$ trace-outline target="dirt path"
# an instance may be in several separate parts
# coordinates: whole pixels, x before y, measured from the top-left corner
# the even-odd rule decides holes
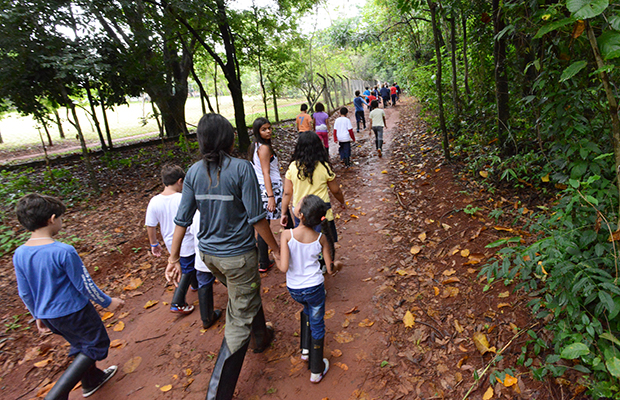
[[[478,264],[492,254],[483,247],[499,237],[492,224],[479,214],[469,215],[461,211],[469,204],[484,207],[486,198],[469,197],[456,182],[450,166],[444,165],[437,140],[417,118],[418,106],[411,99],[386,110],[387,120],[383,158],[377,157],[369,130],[359,133],[352,151],[353,167],[345,170],[337,159],[337,146],[331,143],[331,159],[349,205],[345,212],[336,207],[338,235],[337,255],[347,266],[336,277],[327,277],[326,356],[331,362],[330,372],[318,386],[310,383],[306,364],[299,360],[299,305],[290,299],[285,284],[285,275],[275,269],[263,275],[262,294],[266,315],[276,328],[276,341],[264,354],[247,353],[237,388],[237,399],[349,400],[437,398],[460,399],[473,384],[473,398],[479,399],[490,386],[487,376],[477,385],[472,373],[490,364],[492,353],[480,355],[471,339],[474,332],[483,332],[497,349],[514,342],[502,361],[493,364],[490,372],[518,377],[517,389],[493,385],[497,398],[550,398],[544,386],[533,381],[526,369],[515,364],[526,338],[518,335],[532,324],[523,306],[528,298],[499,287],[483,291],[484,279],[477,278]],[[114,345],[105,364],[119,364],[119,373],[92,399],[203,399],[223,335],[224,319],[205,332],[201,330],[199,312],[180,318],[167,311],[173,288],[164,286],[163,269],[165,260],[155,260],[140,247],[146,245],[142,224],[145,208],[157,177],[142,177],[131,192],[106,200],[99,209],[82,210],[77,223],[104,230],[116,245],[93,245],[80,253],[89,267],[99,266],[94,276],[100,287],[126,297],[126,306],[106,321]],[[38,347],[5,362],[0,393],[1,398],[35,398],[38,389],[57,379],[66,366],[66,347],[61,339],[49,337],[38,341]],[[219,284],[215,286],[215,307],[226,307],[226,290]],[[121,218],[115,223],[102,220],[100,212]],[[403,319],[408,311],[414,320],[412,327],[404,326]],[[79,389],[70,394],[72,400],[82,399]],[[138,288],[127,287],[138,277],[142,283]],[[51,362],[38,369],[33,364],[47,359]],[[197,304],[196,293],[188,293],[188,301]],[[147,301],[159,302],[146,310]],[[281,228],[273,221],[272,228],[277,233]],[[349,114],[355,127],[353,111]]]

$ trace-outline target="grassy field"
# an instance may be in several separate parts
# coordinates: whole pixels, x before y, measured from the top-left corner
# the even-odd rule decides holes
[[[106,112],[113,139],[121,138],[152,133],[155,137],[159,133],[156,121],[150,117],[152,112],[150,103],[135,101]],[[0,132],[4,141],[0,146],[0,150],[8,150],[41,145],[38,129],[39,125],[29,116],[21,116],[15,112],[5,116],[0,122]],[[53,124],[48,127],[54,143],[68,142],[77,144],[75,128],[67,121],[65,110],[60,110],[64,130],[66,139],[60,139],[57,127]],[[186,119],[189,129],[193,130],[202,115],[200,98],[188,98],[186,105]],[[278,107],[280,119],[292,119],[299,113],[299,105],[304,99],[280,99],[282,106]],[[246,99],[245,104],[246,120],[249,127],[258,116],[264,116],[263,106],[260,99]],[[85,112],[79,108],[78,115],[81,127],[87,140],[99,140],[94,126]],[[234,114],[231,97],[219,97],[220,107],[220,113],[228,118],[234,123]],[[269,108],[269,119],[274,120],[273,109]],[[103,128],[103,119],[98,109],[98,118]],[[210,99],[215,108],[214,98]],[[41,127],[41,131],[45,138],[45,133]]]

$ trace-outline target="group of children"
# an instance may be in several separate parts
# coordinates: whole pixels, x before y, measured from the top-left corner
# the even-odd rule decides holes
[[[318,383],[329,370],[329,361],[323,357],[325,330],[325,300],[324,273],[335,274],[343,265],[335,260],[334,244],[338,239],[330,198],[330,192],[345,209],[346,202],[329,160],[328,145],[329,117],[321,103],[317,103],[314,116],[307,115],[307,105],[297,119],[297,126],[300,131],[291,162],[283,180],[280,175],[277,155],[271,145],[272,128],[267,118],[259,118],[253,123],[254,143],[250,150],[250,157],[260,190],[260,196],[268,220],[278,220],[285,229],[281,234],[279,270],[286,273],[286,284],[291,297],[302,305],[300,336],[301,358],[309,363],[311,382]],[[69,393],[80,380],[84,397],[90,396],[116,373],[116,365],[101,371],[95,363],[107,357],[110,341],[102,321],[91,301],[111,311],[123,305],[123,300],[109,297],[97,287],[74,248],[52,239],[60,231],[65,207],[58,198],[30,193],[18,201],[16,212],[19,222],[32,233],[30,239],[16,250],[13,258],[19,294],[33,317],[40,332],[52,332],[62,336],[71,344],[70,355],[76,357],[46,396],[48,400],[68,399]],[[175,224],[184,188],[185,171],[177,165],[164,165],[161,174],[164,190],[149,201],[145,223],[152,253],[156,258],[162,256],[162,247],[157,237],[157,225],[166,248],[172,254],[173,240],[181,240],[178,262],[181,266],[181,275],[171,301],[170,311],[182,315],[192,314],[194,307],[185,300],[188,289],[197,291],[203,328],[207,329],[217,321],[223,312],[214,309],[213,294],[214,276],[199,256],[200,213],[196,212],[192,226],[184,232],[182,239],[175,238]],[[333,140],[339,144],[340,157],[348,168],[351,164],[351,143],[355,138],[347,107],[343,107],[334,123]],[[384,112],[378,106],[378,100],[370,98],[370,119],[380,157],[383,129],[386,125]],[[257,233],[258,270],[265,273],[274,263],[269,257],[266,241]],[[357,92],[356,98],[362,98],[362,104],[369,105]]]

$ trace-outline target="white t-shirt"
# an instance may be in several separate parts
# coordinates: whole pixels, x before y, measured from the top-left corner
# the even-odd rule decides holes
[[[336,132],[338,142],[348,142],[353,141],[348,131],[353,129],[350,119],[344,116],[341,116],[335,120],[334,129]]]
[[[196,257],[194,266],[196,270],[203,272],[211,272],[203,261],[200,255],[199,245],[199,241],[197,237],[197,233],[199,232],[200,226],[200,211],[196,210],[191,228],[194,235],[194,241],[195,251]]]
[[[264,185],[264,179],[262,167],[260,159],[258,154],[258,150],[262,144],[257,142],[256,145],[253,156],[253,166],[258,180],[260,184]],[[270,158],[269,173],[272,185],[276,183],[281,181],[278,160],[274,153]]]
[[[164,195],[160,194],[152,198],[147,206],[145,225],[149,227],[155,227],[159,225],[164,242],[169,252],[172,244],[172,240],[175,227],[174,219],[178,210],[182,195],[181,193],[175,193],[171,195]],[[187,230],[180,249],[180,256],[185,257],[195,254],[194,245],[194,236],[190,226]]]
[[[371,126],[384,126],[384,122],[383,118],[385,115],[384,109],[376,108],[374,110],[370,112],[369,117],[371,121]]]
[[[289,268],[286,274],[286,283],[288,288],[295,289],[300,289],[309,288],[320,284],[324,282],[324,278],[318,258],[322,251],[320,240],[322,234],[320,234],[316,241],[309,243],[303,243],[296,240],[291,229],[291,238],[288,243],[290,253]]]

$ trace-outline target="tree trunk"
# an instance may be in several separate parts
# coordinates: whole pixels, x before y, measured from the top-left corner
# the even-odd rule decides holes
[[[160,112],[163,123],[164,130],[167,137],[173,137],[188,133],[186,124],[185,123],[185,107],[187,92],[185,96],[177,94],[171,96],[166,94],[162,95],[147,88],[147,92],[156,104]]]
[[[195,71],[193,63],[192,62],[191,71],[193,78],[199,87],[200,94],[201,98],[202,113],[206,115],[205,101],[205,99],[208,104],[208,108],[212,114],[214,112],[208,96],[201,81]]]
[[[96,115],[96,111],[93,97],[91,91],[90,85],[88,81],[87,81],[84,88],[85,88],[91,111],[91,115],[97,132],[99,137],[103,152],[107,152],[107,147],[100,124]]]
[[[53,146],[52,138],[49,131],[47,124],[44,118],[41,118],[41,121],[40,121],[43,126],[44,130],[45,130],[48,141],[49,146]]]
[[[59,88],[62,96],[65,102],[65,106],[70,109],[74,119],[73,125],[76,129],[78,137],[81,147],[83,158],[85,165],[87,171],[89,175],[89,179],[94,191],[97,195],[101,192],[95,173],[94,169],[91,162],[90,157],[82,131],[79,122],[76,110],[74,105],[72,101],[69,97],[65,87],[61,84],[59,84]]]
[[[214,90],[215,94],[216,104],[217,113],[220,114],[219,95],[218,96],[217,75],[218,66],[217,62],[215,62],[214,75],[213,74],[214,84]]]
[[[61,120],[60,116],[57,109],[54,109],[53,112],[55,116],[57,127],[58,127],[59,135],[61,139],[65,139],[65,136]]]
[[[4,143],[3,140],[1,133],[0,131],[0,144]]]
[[[159,117],[160,114],[159,113],[156,107],[156,105],[151,99],[151,103],[153,114],[157,123],[158,128],[160,133],[160,137],[163,139],[165,135],[164,133],[164,129]]]
[[[469,70],[467,49],[468,45],[467,36],[467,18],[465,14],[462,14],[462,19],[463,41],[463,48],[462,48],[464,68],[464,81],[465,91],[468,97],[471,96],[471,93],[469,85]]]
[[[620,194],[620,121],[618,117],[618,103],[614,95],[614,92],[609,80],[608,74],[605,70],[606,66],[600,52],[595,34],[588,20],[584,21],[586,25],[587,35],[596,60],[598,70],[601,71],[599,75],[603,84],[609,106],[609,111],[612,124],[612,143],[614,151],[616,182],[617,187]],[[620,207],[619,209],[618,217],[619,219],[617,224],[620,228]]]
[[[275,87],[272,84],[272,96],[274,109],[275,119],[276,123],[280,121],[279,116],[277,103],[277,99]]]
[[[113,142],[111,137],[111,133],[108,120],[106,111],[104,98],[100,90],[99,92],[99,96],[102,113],[102,117],[103,117],[106,134],[106,135],[108,142],[108,148],[111,149],[113,148]]]
[[[509,107],[509,102],[508,83],[506,65],[506,41],[504,37],[494,40],[495,81],[496,89],[497,119],[498,141],[504,155],[510,155],[515,153],[515,146],[514,139],[510,137],[508,126],[510,114]],[[506,26],[503,12],[500,0],[493,0],[494,33],[496,37]]]
[[[450,160],[449,139],[445,121],[442,84],[442,71],[441,36],[438,28],[437,19],[437,4],[431,0],[427,0],[431,14],[431,21],[435,46],[435,50],[437,63],[436,84],[436,87],[438,99],[438,108],[440,127],[442,132],[443,142],[444,156],[446,160]]]
[[[453,10],[449,21],[450,25],[450,40],[451,54],[452,80],[452,96],[454,111],[453,128],[454,126],[455,131],[458,131],[460,126],[460,102],[458,86],[457,79],[457,71],[456,48],[456,17]]]
[[[260,48],[259,50],[258,62],[259,74],[259,78],[261,89],[262,97],[264,108],[265,114],[265,118],[269,119],[268,115],[268,111],[267,96],[264,81],[260,52]]]

